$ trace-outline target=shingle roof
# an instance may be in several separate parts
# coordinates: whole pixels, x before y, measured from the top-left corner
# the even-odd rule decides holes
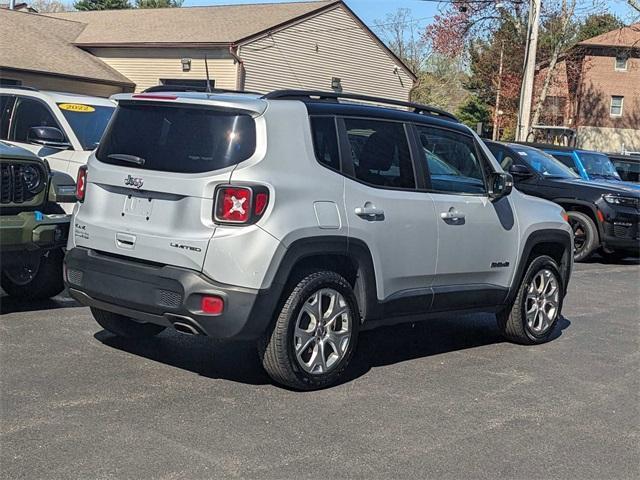
[[[580,42],[579,45],[588,46],[628,47],[640,48],[640,22],[629,26],[618,29],[616,29]]]
[[[87,26],[75,40],[75,44],[80,46],[99,45],[119,45],[168,43],[205,44],[227,44],[234,43],[329,6],[337,2],[324,0],[307,2],[233,5],[220,6],[94,11],[84,11],[47,14],[52,17],[85,23]]]
[[[0,50],[0,67],[72,76],[119,84],[134,85],[131,81],[89,53],[71,44],[86,26],[80,23],[31,13],[0,9],[0,42],[3,46]]]

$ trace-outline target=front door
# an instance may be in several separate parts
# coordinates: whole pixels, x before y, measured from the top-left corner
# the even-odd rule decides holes
[[[494,203],[489,199],[483,172],[489,167],[482,158],[471,135],[451,130],[428,126],[417,126],[417,135],[424,151],[425,167],[431,187],[437,221],[438,239],[438,251],[436,271],[433,287],[435,295],[433,309],[466,308],[494,304],[500,301],[511,281],[511,273],[517,258],[519,236],[515,213],[507,196]]]
[[[363,240],[371,251],[376,275],[378,300],[387,302],[384,310],[388,313],[403,314],[427,311],[432,300],[430,287],[433,281],[436,265],[437,231],[433,201],[429,193],[416,191],[416,180],[410,154],[406,128],[403,123],[370,119],[346,118],[344,122],[350,151],[352,157],[353,179],[347,178],[345,186],[345,197],[349,236]],[[394,304],[402,311],[391,311]]]
[[[57,128],[64,132],[47,105],[43,102],[37,99],[25,97],[17,96],[9,127],[8,136],[9,141],[26,149],[47,160],[52,170],[67,172],[69,164],[75,152],[71,149],[63,149],[48,147],[28,142],[29,130],[33,127],[45,126]]]

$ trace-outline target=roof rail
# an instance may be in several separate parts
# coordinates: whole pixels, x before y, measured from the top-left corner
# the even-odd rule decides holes
[[[406,107],[412,108],[414,113],[425,114],[439,117],[459,123],[457,117],[443,110],[438,108],[407,101],[402,101],[358,94],[316,91],[308,90],[276,90],[262,96],[262,98],[271,100],[278,99],[286,99],[313,100],[315,96],[319,101],[330,101],[338,103],[339,99],[357,100],[375,103]]]
[[[2,84],[0,81],[0,87],[3,88],[8,88],[22,90],[35,91],[39,91],[39,89],[33,87],[20,85],[16,85]]]
[[[199,87],[201,86],[175,85],[156,85],[146,89],[141,93],[166,92],[198,92],[207,93],[207,91],[205,86]],[[212,88],[208,93],[240,93],[262,95],[258,92],[244,91],[229,89]]]

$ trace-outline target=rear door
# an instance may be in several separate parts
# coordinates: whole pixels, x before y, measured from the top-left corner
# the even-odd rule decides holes
[[[434,205],[429,193],[417,190],[415,176],[409,147],[407,126],[401,122],[362,118],[345,118],[343,134],[353,161],[348,163],[353,170],[345,185],[345,200],[349,230],[349,236],[363,240],[371,251],[377,278],[378,298],[387,302],[397,299],[404,301],[394,302],[404,310],[392,312],[400,314],[424,311],[430,307],[431,297],[430,289],[435,271],[437,240]],[[407,297],[413,297],[413,302],[406,302]],[[389,302],[385,308],[394,308]]]
[[[510,283],[512,267],[517,259],[518,243],[518,225],[508,196],[492,203],[486,190],[483,160],[472,136],[461,132],[438,127],[418,125],[415,130],[425,155],[425,169],[430,181],[437,219],[438,241],[438,254],[434,287],[434,310],[494,304]]]
[[[89,160],[86,198],[76,216],[74,230],[76,245],[159,263],[201,270],[209,242],[215,230],[212,216],[214,192],[217,185],[228,182],[234,165],[254,155],[256,142],[255,113],[177,102],[121,101],[95,155]]]

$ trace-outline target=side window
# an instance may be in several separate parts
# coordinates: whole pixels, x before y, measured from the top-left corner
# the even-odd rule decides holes
[[[552,156],[576,173],[578,173],[572,156],[567,154],[553,153]]]
[[[486,193],[481,163],[476,150],[473,138],[463,134],[433,127],[416,126],[419,139],[430,176],[432,189],[443,192],[478,194]]]
[[[505,148],[495,145],[491,144],[487,146],[491,152],[499,163],[504,171],[508,172],[509,168],[514,164],[514,160],[511,154]]]
[[[15,97],[8,95],[0,95],[0,140],[7,140],[8,138],[10,121],[13,108],[15,101]]]
[[[29,129],[33,127],[41,126],[60,127],[45,104],[37,100],[26,98],[18,98],[13,116],[13,120],[9,139],[14,141],[26,143]]]
[[[315,154],[318,161],[322,164],[336,170],[340,170],[340,164],[337,134],[334,117],[311,117],[311,129]]]
[[[356,178],[370,184],[383,187],[404,188],[415,188],[415,179],[406,132],[403,123],[366,119],[358,119],[344,118],[348,139],[350,144]]]

